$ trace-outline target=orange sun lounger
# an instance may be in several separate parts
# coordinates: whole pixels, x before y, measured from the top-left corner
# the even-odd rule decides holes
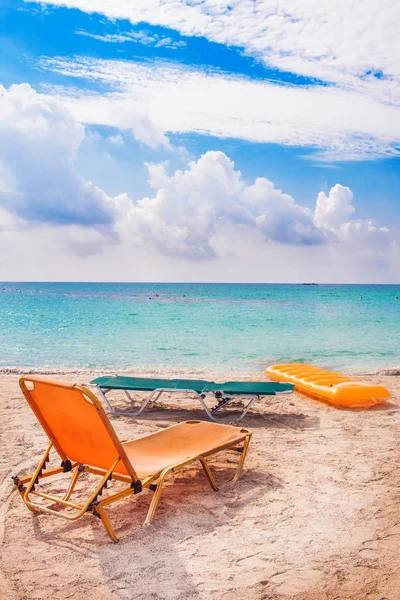
[[[384,386],[365,384],[349,377],[314,367],[306,364],[293,363],[274,365],[265,370],[265,374],[270,378],[277,381],[293,383],[296,391],[325,402],[344,408],[363,408],[385,403],[390,396],[389,392]]]
[[[20,386],[25,397],[50,440],[46,450],[35,471],[31,476],[20,478],[16,475],[12,478],[24,502],[30,510],[48,513],[70,520],[78,519],[88,512],[100,519],[111,539],[116,542],[118,540],[104,508],[114,502],[138,493],[146,488],[154,492],[145,523],[149,524],[156,510],[165,478],[172,471],[197,461],[201,464],[212,488],[218,490],[206,458],[223,450],[230,450],[241,453],[233,482],[240,478],[251,437],[249,430],[231,426],[199,421],[187,421],[130,441],[119,440],[98,398],[83,386],[65,384],[35,377],[21,377]],[[42,484],[48,476],[70,473],[71,479],[64,495],[60,497],[44,493]],[[83,504],[70,500],[78,480],[82,473],[89,473],[100,477],[100,481],[90,489]],[[50,450],[56,450],[62,461],[60,467],[47,468]],[[121,490],[102,497],[109,483],[114,481],[125,484]],[[55,503],[67,511],[51,508]],[[84,482],[89,486],[89,479]]]

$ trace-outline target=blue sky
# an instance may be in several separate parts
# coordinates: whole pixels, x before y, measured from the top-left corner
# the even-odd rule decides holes
[[[400,72],[397,59],[399,11],[394,1],[382,7],[374,0],[367,0],[362,9],[321,1],[317,12],[312,0],[268,2],[164,1],[47,0],[43,3],[4,0],[0,6],[0,76],[3,122],[0,115],[0,247],[11,259],[0,264],[0,279],[117,279],[292,281],[296,280],[398,282],[400,231]]]

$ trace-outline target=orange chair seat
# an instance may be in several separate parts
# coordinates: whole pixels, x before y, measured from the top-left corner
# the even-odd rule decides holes
[[[245,435],[241,430],[236,427],[201,421],[188,421],[124,443],[122,445],[131,463],[135,465],[135,470],[139,479],[143,479],[150,475],[157,476],[166,468],[181,463],[187,459],[198,456],[205,457],[216,452],[216,448],[222,449],[230,447],[235,444],[242,442]],[[116,469],[116,472],[126,474],[125,465],[121,462]]]

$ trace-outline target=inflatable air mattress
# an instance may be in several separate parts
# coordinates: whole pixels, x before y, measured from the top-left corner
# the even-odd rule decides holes
[[[325,402],[344,408],[358,408],[369,407],[386,402],[390,395],[389,391],[384,386],[362,383],[352,378],[304,364],[291,363],[271,366],[265,370],[265,374],[271,379],[281,382],[293,383],[296,391]]]

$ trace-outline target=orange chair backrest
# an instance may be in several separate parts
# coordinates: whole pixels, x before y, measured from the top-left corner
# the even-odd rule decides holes
[[[22,377],[19,382],[24,395],[49,438],[53,440],[55,448],[63,460],[69,459],[72,461],[98,468],[108,470],[116,459],[120,457],[129,475],[136,481],[136,474],[100,402],[94,394],[84,387],[57,382],[35,377]]]

